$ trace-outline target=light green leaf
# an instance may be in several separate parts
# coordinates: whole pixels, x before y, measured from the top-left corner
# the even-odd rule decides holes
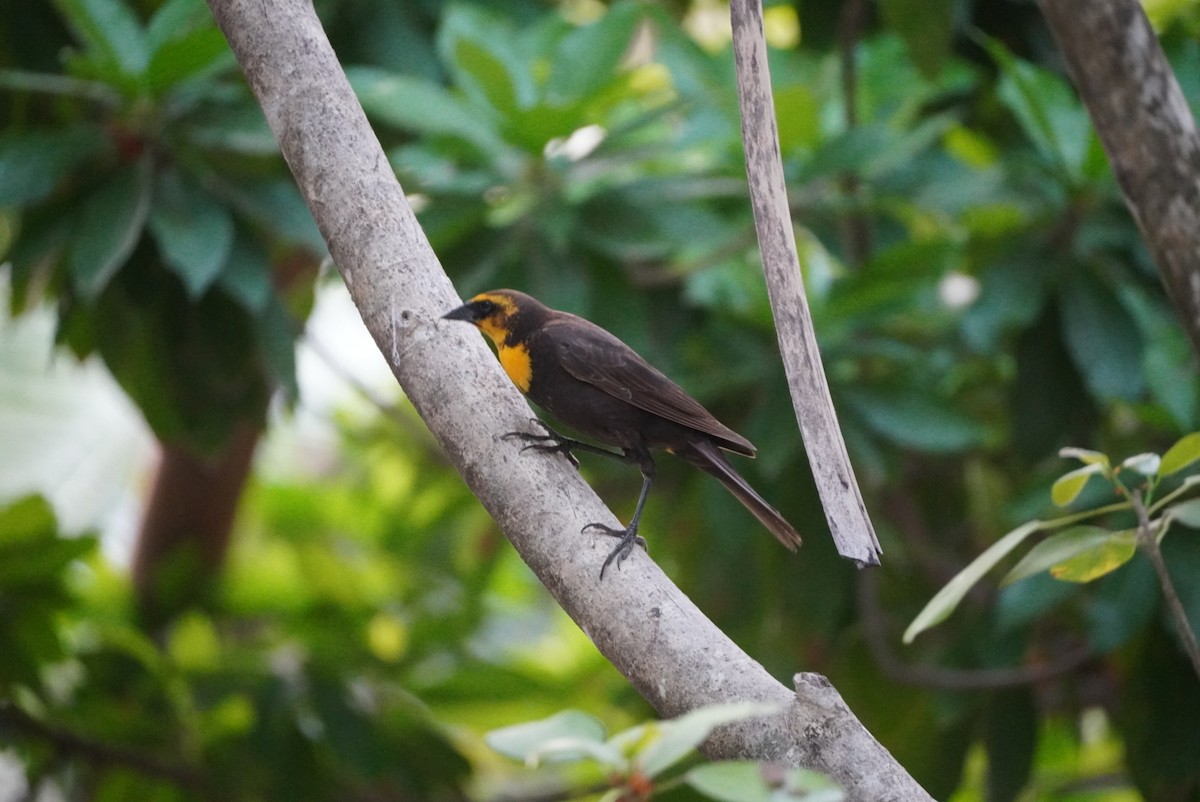
[[[149,217],[149,226],[165,262],[180,278],[192,298],[199,298],[214,282],[229,258],[234,240],[234,223],[230,211],[201,187],[176,170],[165,170],[157,179],[154,205]]]
[[[827,776],[811,770],[767,765],[751,761],[724,761],[697,766],[684,774],[684,781],[693,788],[708,797],[723,802],[779,802],[794,799],[810,802],[839,802],[846,797],[840,787]]]
[[[545,741],[541,747],[529,753],[525,760],[526,765],[534,767],[553,762],[566,762],[589,758],[605,766],[618,771],[626,771],[629,764],[622,752],[611,744],[594,740],[590,737],[568,736]]]
[[[1065,447],[1059,450],[1059,456],[1063,458],[1074,458],[1079,460],[1086,465],[1098,464],[1107,468],[1110,464],[1108,455],[1101,452],[1074,447]]]
[[[205,74],[233,68],[236,62],[220,30],[215,27],[204,27],[168,41],[152,56],[147,72],[147,84],[154,93],[160,94],[191,78]]]
[[[1145,476],[1154,476],[1158,473],[1161,463],[1161,459],[1158,454],[1150,453],[1143,453],[1131,456],[1122,461],[1121,467],[1141,474]]]
[[[149,58],[149,50],[145,33],[136,15],[130,6],[120,0],[54,0],[55,5],[79,39],[84,43],[90,55],[102,64],[115,66],[126,76],[140,75],[145,71]]]
[[[135,165],[121,170],[110,177],[99,188],[83,201],[80,220],[68,254],[68,266],[77,288],[85,300],[92,300],[100,294],[133,251],[142,234],[149,211],[152,194],[152,178],[149,158],[143,158]]]
[[[530,756],[553,741],[569,738],[599,744],[604,743],[605,733],[603,724],[593,716],[577,710],[564,710],[547,718],[536,721],[523,723],[491,731],[484,736],[485,742],[496,752],[523,762]]]
[[[486,152],[499,152],[505,147],[487,117],[436,83],[423,79],[368,67],[355,67],[347,69],[347,76],[363,107],[372,118],[412,133],[428,135],[449,135],[473,144]]]
[[[1177,521],[1191,528],[1200,529],[1200,498],[1195,498],[1167,508],[1165,515],[1172,520]]]
[[[554,106],[579,102],[611,83],[643,12],[638,5],[631,3],[615,3],[599,20],[576,28],[558,41],[545,90],[546,101]]]
[[[1183,469],[1200,459],[1200,432],[1194,432],[1184,436],[1169,448],[1163,456],[1159,469],[1160,475],[1165,477]]]
[[[1069,505],[1079,496],[1087,482],[1094,475],[1101,475],[1105,472],[1106,464],[1094,462],[1065,474],[1055,481],[1051,489],[1051,498],[1056,505],[1062,507]]]
[[[904,633],[903,641],[910,644],[917,635],[946,619],[966,594],[981,578],[1027,538],[1043,526],[1043,522],[1035,520],[1026,523],[1006,534],[961,571],[942,588],[917,616]]]
[[[1047,571],[1066,562],[1079,555],[1094,549],[1115,539],[1126,540],[1127,533],[1114,533],[1104,528],[1092,526],[1076,526],[1055,534],[1034,546],[1003,579],[1001,585],[1009,585],[1039,572]]]
[[[735,702],[707,706],[690,712],[675,719],[659,723],[657,737],[651,738],[635,759],[645,775],[652,777],[657,776],[689,754],[704,741],[713,730],[723,725],[750,718],[773,715],[781,709],[779,704],[762,702]]]

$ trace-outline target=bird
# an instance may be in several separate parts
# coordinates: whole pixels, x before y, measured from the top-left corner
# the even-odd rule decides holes
[[[561,453],[577,466],[574,452],[596,453],[638,466],[644,481],[629,525],[619,529],[595,522],[582,528],[619,539],[602,564],[600,580],[614,559],[618,569],[636,543],[646,546],[637,529],[656,471],[652,450],[665,450],[715,477],[791,552],[802,544],[799,532],[734,470],[723,451],[754,457],[756,450],[750,441],[717,420],[708,410],[616,336],[585,318],[548,307],[527,294],[507,288],[482,292],[443,316],[445,320],[471,322],[494,342],[501,366],[519,390],[555,419],[585,437],[619,450],[612,450],[560,434],[538,419],[534,420],[545,433],[511,432],[504,436],[525,441],[524,450]]]

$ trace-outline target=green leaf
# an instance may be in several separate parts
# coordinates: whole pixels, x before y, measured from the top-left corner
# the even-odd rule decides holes
[[[455,5],[444,16],[438,39],[439,50],[454,76],[456,85],[481,106],[505,117],[520,109],[532,106],[536,100],[536,89],[523,59],[516,49],[519,34],[508,21],[479,6]]]
[[[552,105],[564,105],[582,101],[613,82],[618,67],[629,45],[635,29],[643,15],[641,8],[634,3],[616,3],[599,20],[576,28],[561,39],[555,49],[549,77],[545,87],[545,100]]]
[[[190,298],[197,298],[211,286],[230,256],[235,234],[233,217],[227,208],[197,184],[175,169],[166,169],[156,179],[155,202],[149,216],[149,227],[166,265],[181,278]]]
[[[1164,477],[1175,473],[1187,467],[1200,458],[1200,432],[1194,432],[1184,436],[1169,448],[1163,456],[1159,469],[1159,474]]]
[[[1002,75],[996,94],[1015,116],[1029,138],[1048,162],[1061,166],[1070,175],[1081,178],[1090,150],[1090,140],[1095,137],[1085,111],[1065,80],[1052,72],[1015,57],[998,41],[990,40],[986,46],[1001,69]]]
[[[154,94],[160,94],[191,78],[204,74],[234,68],[236,62],[220,30],[215,27],[206,27],[167,41],[153,54],[147,72],[147,86]]]
[[[203,27],[213,28],[212,15],[203,0],[166,0],[153,14],[146,27],[147,45],[152,57],[168,42]]]
[[[1136,535],[1131,529],[1121,532],[1113,533],[1109,538],[1064,560],[1060,563],[1050,568],[1050,574],[1055,578],[1066,582],[1087,583],[1110,573],[1128,562],[1136,552]]]
[[[1074,447],[1065,447],[1059,450],[1059,456],[1066,459],[1071,458],[1077,459],[1086,465],[1092,465],[1099,464],[1106,469],[1110,466],[1110,461],[1108,455],[1101,452]]]
[[[32,132],[10,132],[0,135],[0,206],[18,206],[37,202],[46,197],[83,163],[109,149],[109,142],[100,129],[90,125],[80,125],[58,130],[40,130]]]
[[[875,432],[902,446],[937,453],[959,451],[979,444],[984,439],[986,431],[982,425],[935,395],[916,392],[905,388],[886,391],[871,391],[857,390],[846,394],[847,402]]]
[[[946,619],[970,590],[981,578],[1027,538],[1043,526],[1043,522],[1035,520],[1026,523],[1009,532],[950,580],[921,611],[904,633],[903,641],[910,644],[917,635]]]
[[[781,705],[762,702],[734,702],[707,706],[658,724],[657,737],[651,738],[635,759],[644,774],[654,778],[689,754],[705,740],[715,728],[745,719],[768,716],[779,712]]]
[[[218,277],[217,284],[250,312],[256,314],[262,312],[273,295],[274,291],[271,281],[271,266],[266,252],[252,236],[241,230],[237,230],[226,265]]]
[[[81,215],[68,256],[68,266],[77,288],[85,300],[95,299],[132,253],[142,234],[151,204],[152,178],[149,158],[143,158],[136,164],[112,175],[82,203]]]
[[[384,70],[366,67],[347,68],[347,76],[364,109],[372,118],[412,133],[427,135],[449,135],[463,140],[489,153],[498,153],[504,149],[504,144],[487,118],[436,83],[424,79],[392,73]]]
[[[1159,455],[1152,453],[1140,453],[1142,454],[1133,455],[1122,461],[1121,466],[1124,469],[1133,471],[1149,477],[1157,475],[1159,471],[1161,463],[1161,459]]]
[[[524,762],[529,756],[542,749],[550,742],[561,739],[571,738],[602,744],[606,736],[603,724],[593,716],[577,710],[565,710],[544,719],[514,725],[491,731],[484,736],[484,741],[495,751],[510,758]]]
[[[1132,541],[1127,532],[1115,533],[1103,528],[1092,526],[1076,526],[1050,536],[1033,547],[1004,578],[1001,582],[1002,586],[1011,584],[1034,574],[1049,570],[1077,556],[1115,539]]]
[[[1061,507],[1071,504],[1080,494],[1090,478],[1094,475],[1101,475],[1105,474],[1106,464],[1098,462],[1093,462],[1065,474],[1055,481],[1051,489],[1051,497],[1054,504]]]
[[[90,55],[101,65],[117,67],[120,72],[128,76],[140,75],[145,71],[149,60],[149,50],[145,33],[133,9],[121,0],[53,0],[56,6],[74,32],[84,44]]]
[[[1144,388],[1142,367],[1143,345],[1141,334],[1130,314],[1109,290],[1093,278],[1077,273],[1064,286],[1059,297],[1064,340],[1073,362],[1077,365],[1091,393],[1101,400],[1135,400]]]
[[[926,78],[935,78],[949,56],[956,12],[955,0],[883,0],[880,4],[885,23],[904,39],[909,56]]]
[[[688,771],[683,778],[688,785],[709,798],[726,802],[781,802],[792,799],[801,799],[807,802],[840,802],[846,795],[833,780],[815,771],[747,761],[722,761],[698,766]]]

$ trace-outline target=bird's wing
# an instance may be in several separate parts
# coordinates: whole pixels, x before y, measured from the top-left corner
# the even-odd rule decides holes
[[[544,332],[554,344],[561,364],[568,373],[629,404],[666,419],[709,435],[723,448],[753,457],[756,449],[748,440],[721,423],[700,404],[666,376],[648,363],[631,348],[614,335],[585,319],[563,313],[561,317],[548,323]]]

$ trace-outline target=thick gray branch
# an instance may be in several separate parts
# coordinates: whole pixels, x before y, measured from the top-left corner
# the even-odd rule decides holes
[[[782,355],[796,415],[827,520],[839,554],[865,565],[878,565],[881,548],[866,510],[837,420],[802,283],[782,164],[763,28],[761,0],[731,0],[734,51],[750,194],[766,280]]]
[[[1157,264],[1173,304],[1196,351],[1200,355],[1200,140],[1192,114],[1145,13],[1137,0],[1040,0],[1040,5],[1063,54],[1076,87],[1089,112],[1128,205]]]
[[[787,702],[787,711],[766,724],[730,727],[706,745],[709,756],[775,759],[828,772],[860,800],[928,799],[924,793],[847,709],[836,692],[819,678],[804,678],[793,695],[709,622],[639,549],[601,584],[598,570],[612,543],[579,533],[591,521],[618,523],[563,457],[519,453],[519,444],[498,440],[500,434],[527,426],[530,410],[502,372],[481,338],[469,328],[438,319],[459,301],[422,232],[308,2],[298,0],[209,0],[210,6],[249,81],[366,324],[408,396],[461,474],[542,582],[603,653],[665,717],[713,702],[754,699]]]

